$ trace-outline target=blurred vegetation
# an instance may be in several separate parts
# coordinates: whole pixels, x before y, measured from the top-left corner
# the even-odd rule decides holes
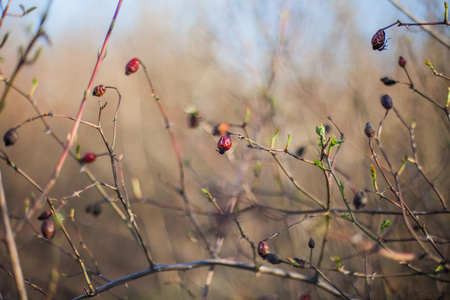
[[[196,215],[209,243],[214,245],[218,237],[225,237],[219,257],[252,263],[252,249],[240,233],[232,218],[221,216],[200,190],[206,187],[224,212],[232,199],[237,201],[233,213],[254,245],[306,216],[294,212],[321,208],[294,186],[269,153],[249,148],[247,142],[234,136],[232,149],[222,156],[216,152],[217,136],[212,135],[213,128],[219,121],[237,125],[243,124],[248,109],[251,116],[245,129],[249,139],[267,147],[277,127],[280,131],[273,147],[284,149],[289,133],[292,138],[289,151],[304,147],[301,157],[312,161],[321,157],[315,127],[320,124],[331,125],[327,137],[341,135],[328,116],[345,135],[335,163],[336,174],[344,184],[346,197],[351,201],[358,190],[373,189],[369,166],[374,163],[363,127],[370,121],[376,129],[386,113],[379,100],[383,94],[391,95],[395,107],[408,125],[417,120],[415,131],[418,157],[426,173],[445,198],[449,199],[450,126],[446,115],[404,85],[384,86],[379,79],[389,75],[402,82],[409,81],[397,62],[400,55],[406,58],[408,70],[416,88],[442,104],[446,102],[449,82],[435,76],[424,63],[427,57],[439,72],[450,75],[450,51],[419,28],[392,28],[387,31],[388,49],[381,52],[371,50],[370,39],[378,29],[408,17],[391,5],[374,1],[366,6],[350,1],[311,3],[304,1],[251,1],[243,3],[189,2],[164,4],[124,3],[95,83],[116,87],[123,97],[118,118],[116,153],[121,159],[125,184],[138,225],[152,255],[159,264],[183,263],[211,258],[185,211],[160,207],[166,204],[184,208],[184,201],[173,187],[179,181],[179,168],[169,135],[142,71],[125,77],[125,64],[136,56],[147,66],[154,85],[171,123],[185,166],[186,192],[193,207],[209,212]],[[284,257],[310,258],[309,238],[316,240],[311,263],[317,263],[325,240],[324,255],[321,267],[331,281],[344,292],[364,299],[443,299],[450,292],[448,282],[435,280],[419,275],[366,279],[340,273],[331,258],[339,256],[346,270],[379,275],[411,273],[411,269],[366,247],[370,240],[339,212],[309,218],[267,241],[272,252]],[[39,82],[33,97],[44,111],[75,117],[115,7],[113,3],[103,1],[102,8],[83,0],[75,11],[54,2],[46,28],[49,42],[40,39],[35,49],[43,48],[37,61],[23,68],[14,84],[28,94],[35,78]],[[145,256],[128,229],[95,189],[89,189],[61,205],[63,199],[91,183],[76,160],[69,158],[49,196],[54,199],[69,233],[89,269],[96,270],[91,253],[105,279],[93,275],[93,285],[97,286],[149,267]],[[56,298],[68,300],[84,293],[85,282],[61,230],[49,242],[39,237],[41,222],[37,218],[39,213],[15,236],[24,276]],[[331,299],[335,297],[307,283],[223,267],[216,267],[209,292],[209,299],[298,299],[309,293],[312,299]],[[139,279],[100,295],[100,299],[199,299],[204,288],[208,267],[182,272],[162,272]],[[17,145],[1,148],[7,156],[42,187],[47,183],[63,150],[38,120],[20,127]],[[39,7],[22,18],[7,17],[0,31],[0,39],[8,31],[11,35],[0,51],[2,77],[8,77],[17,65],[19,46],[24,47],[32,37],[44,7]],[[392,221],[383,236],[390,248],[400,252],[420,253],[421,249],[408,232],[401,215],[357,213],[358,221],[376,235],[383,220]],[[442,210],[440,201],[413,164],[408,163],[400,177],[403,196],[410,209],[418,211]],[[0,166],[12,226],[25,214],[25,204],[39,196],[39,191],[3,161]],[[384,120],[381,141],[394,170],[399,169],[405,156],[412,157],[409,132],[391,111]],[[326,203],[326,182],[320,169],[281,153],[276,156],[299,185],[322,202]],[[5,108],[0,117],[1,133],[36,115],[29,102],[16,91],[10,91]],[[82,119],[97,124],[100,102],[109,104],[102,114],[102,125],[107,138],[111,137],[117,94],[110,90],[101,98],[90,97]],[[419,216],[449,262],[449,220],[448,213]],[[91,152],[102,154],[107,152],[98,131],[81,124],[75,141],[82,153]],[[442,20],[441,1],[412,1],[410,10],[428,20]],[[88,166],[100,182],[112,184],[111,162],[106,154]],[[14,280],[0,270],[0,294],[3,299],[17,299]],[[369,192],[365,210],[396,210],[394,205]],[[70,131],[74,121],[58,118],[46,118],[63,139]],[[195,106],[202,119],[199,127],[190,129],[186,110]],[[346,209],[334,180],[330,197],[334,209]],[[2,242],[0,263],[11,271],[8,253]],[[315,277],[316,271],[281,265],[284,269]],[[420,260],[414,264],[427,272],[434,271],[436,264]],[[144,199],[138,199],[133,192],[132,181],[139,182]],[[101,213],[97,216],[87,213],[86,207],[101,204]],[[379,190],[393,197],[379,173]],[[29,299],[46,298],[28,286]],[[58,32],[55,19],[72,21]],[[435,30],[449,37],[449,28],[434,26]],[[245,134],[242,128],[231,126],[230,132]],[[268,262],[258,258],[261,264],[271,266]]]

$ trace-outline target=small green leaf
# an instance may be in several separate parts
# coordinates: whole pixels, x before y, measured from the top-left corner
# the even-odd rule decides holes
[[[80,144],[77,144],[76,149],[76,157],[79,161],[81,159],[80,150],[81,147]]]
[[[37,7],[32,7],[28,9],[24,12],[24,16],[25,15],[35,10]]]
[[[210,193],[208,188],[202,188],[201,190],[203,193],[208,199],[212,199],[212,197]]]
[[[31,98],[34,93],[37,87],[39,82],[38,81],[36,78],[34,78],[32,84],[32,86],[30,90],[29,96],[30,96]]]
[[[448,87],[448,93],[446,105],[446,109],[448,109],[450,106],[450,87]]]
[[[325,171],[326,171],[326,169],[323,165],[322,162],[318,161],[319,160],[314,160],[314,165],[318,166],[319,168]]]
[[[443,266],[441,265],[439,265],[435,270],[434,272],[441,272],[445,270]]]
[[[381,224],[381,228],[385,228],[383,229],[390,227],[392,223],[390,220],[383,220]]]
[[[342,266],[342,259],[340,257],[336,256],[335,257],[331,257],[331,260],[336,263],[337,267],[337,269],[340,269]]]
[[[290,144],[291,142],[291,135],[290,134],[287,135],[288,137],[286,145],[285,150],[287,153]]]
[[[320,137],[324,137],[325,135],[325,128],[322,124],[317,126],[316,127],[316,132]]]
[[[381,237],[383,234],[385,229],[391,226],[392,222],[389,220],[383,220],[380,226],[380,232],[379,236]]]
[[[270,148],[272,148],[277,135],[278,135],[279,131],[279,128],[277,128],[275,132],[270,141]]]
[[[9,32],[7,32],[4,36],[2,41],[0,45],[0,48],[2,48],[6,42],[9,36]]]
[[[248,124],[250,116],[250,108],[247,108],[245,122],[245,124]]]
[[[378,191],[376,176],[376,172],[375,168],[373,164],[370,165],[372,180],[373,178],[373,184],[375,191]]]

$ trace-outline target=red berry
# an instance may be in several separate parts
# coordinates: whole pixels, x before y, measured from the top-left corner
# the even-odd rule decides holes
[[[406,64],[406,59],[404,59],[401,55],[399,58],[399,63],[398,61],[400,67],[404,68]]]
[[[227,150],[229,150],[232,144],[231,138],[229,134],[226,134],[222,136],[221,137],[219,140],[217,145],[218,151],[220,154],[224,154]]]
[[[265,258],[269,253],[270,255],[269,247],[265,241],[260,241],[258,245],[258,247],[257,251],[259,255],[263,258]]]
[[[140,62],[138,58],[134,58],[128,62],[126,66],[126,70],[125,74],[128,75],[130,75],[136,72],[137,72],[138,68],[139,68]]]
[[[86,163],[92,163],[96,160],[97,156],[93,153],[86,153],[82,159],[81,158],[81,162]]]
[[[103,85],[100,85],[96,86],[93,90],[93,95],[99,97],[103,96],[104,95],[106,91],[106,87]]]
[[[47,219],[42,223],[41,228],[41,232],[45,239],[52,239],[55,233],[55,225],[52,219]]]

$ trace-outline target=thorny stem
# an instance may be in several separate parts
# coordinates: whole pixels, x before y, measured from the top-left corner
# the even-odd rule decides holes
[[[440,264],[445,264],[445,268],[448,268],[448,264],[445,263],[445,258],[439,250],[436,245],[433,241],[432,237],[427,233],[424,226],[420,223],[415,215],[413,215],[411,211],[404,201],[402,195],[401,189],[398,177],[398,174],[392,173],[393,174],[397,189],[396,191],[393,186],[389,181],[386,176],[382,168],[379,163],[377,156],[374,152],[371,141],[371,138],[369,138],[369,146],[371,150],[373,158],[377,165],[385,180],[388,184],[400,203],[401,207],[402,215],[406,226],[408,230],[411,235],[425,252],[429,258]],[[410,215],[417,225],[422,231],[425,235],[432,246],[441,258],[441,259],[435,257],[431,254],[417,235],[411,225],[408,216],[406,215],[407,213]]]
[[[116,156],[113,150],[110,146],[103,132],[102,128],[100,124],[101,114],[102,111],[105,106],[100,106],[99,115],[98,120],[99,118],[98,130],[105,145],[109,153],[111,164],[115,189],[118,198],[121,202],[128,216],[130,222],[133,227],[134,231],[150,265],[150,267],[152,270],[155,266],[153,259],[140,232],[139,228],[135,220],[134,215],[131,209],[124,185],[122,185],[125,193],[125,198],[121,193],[119,187],[117,172],[115,163],[116,161]],[[118,107],[120,106],[120,102],[119,100]],[[118,111],[117,107],[116,113]],[[123,183],[123,176],[122,181]]]
[[[63,115],[51,114],[43,111],[32,97],[31,93],[28,95],[11,84],[12,89],[16,90],[21,95],[27,99],[33,107],[35,111],[39,116],[30,119],[40,119],[43,123],[46,129],[60,145],[64,148],[65,146],[65,142],[52,128],[46,120],[46,117],[58,117],[67,118],[72,120],[76,120],[75,118]],[[105,201],[109,204],[131,232],[136,240],[139,241],[131,225],[128,221],[126,217],[113,201],[109,197],[101,185],[106,186],[104,183],[94,185]],[[23,172],[4,154],[6,162],[37,188],[38,186],[32,179]],[[83,166],[82,170],[92,183],[97,183],[97,180],[87,166]],[[14,232],[17,233],[21,229],[25,222],[20,222],[15,225]],[[80,121],[81,123],[97,129],[99,127],[91,122]],[[69,153],[74,159],[78,160],[76,154],[71,149]],[[31,208],[34,212],[39,203],[35,202],[34,206]],[[22,125],[29,121],[30,120],[24,121]],[[9,84],[7,80],[4,81]]]
[[[72,147],[76,134],[78,130],[90,90],[91,90],[93,83],[105,54],[107,44],[109,40],[123,0],[119,0],[110,26],[97,59],[92,75],[85,92],[74,124],[71,131],[69,139],[51,177],[43,189],[42,193],[40,195],[36,200],[37,205],[33,209],[37,209],[43,205],[43,201],[54,186],[64,164],[71,147]],[[9,89],[10,85],[6,88],[0,103],[0,109],[2,108],[1,103],[4,103],[6,92]],[[25,220],[29,220],[34,211],[30,210],[26,215],[23,221]],[[89,280],[86,280],[90,290],[89,293],[93,293],[94,291],[92,286]],[[20,67],[23,63],[22,61],[24,56],[22,56],[18,65]],[[45,19],[45,15],[41,22],[41,27]]]
[[[411,24],[403,23],[398,20],[398,21],[391,25],[386,28],[388,28],[395,25],[408,27],[409,26],[420,26],[423,30],[427,31],[430,35],[447,48],[450,49],[450,44],[446,38],[442,35],[434,31],[430,30],[427,25],[449,25],[448,20],[443,19],[445,20],[442,22],[433,22],[429,23],[423,22],[419,20],[396,0],[389,0],[390,2],[404,13],[412,20],[416,23]],[[436,23],[438,24],[433,24]]]
[[[147,80],[151,89],[152,93],[152,97],[154,98],[163,117],[165,122],[166,128],[168,131],[172,141],[173,147],[175,151],[177,158],[180,172],[179,193],[182,194],[185,192],[185,188],[184,169],[181,155],[179,147],[172,128],[172,124],[170,123],[166,112],[164,108],[161,103],[159,96],[157,94],[152,82],[146,66],[141,62],[140,62],[143,67],[145,74]]]
[[[312,284],[330,294],[338,297],[342,297],[341,291],[338,290],[325,280],[316,280],[316,278],[278,268],[269,267],[265,266],[261,266],[257,269],[255,265],[224,259],[207,259],[205,260],[187,263],[164,265],[160,265],[156,270],[146,269],[123,277],[100,286],[95,289],[96,295],[120,285],[123,285],[134,280],[147,276],[154,273],[172,271],[186,271],[201,267],[220,266],[235,268],[261,274],[266,274],[283,278],[288,278]],[[79,300],[88,298],[93,296],[92,295],[84,294],[72,299],[75,300]],[[351,299],[356,299],[348,295],[345,296]]]

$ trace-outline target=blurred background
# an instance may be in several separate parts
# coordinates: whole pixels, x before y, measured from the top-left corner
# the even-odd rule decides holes
[[[211,258],[184,210],[165,209],[155,203],[184,207],[183,200],[172,186],[179,183],[178,163],[165,125],[142,70],[131,76],[125,76],[125,64],[136,56],[147,66],[155,88],[166,110],[180,148],[186,175],[186,192],[193,206],[210,213],[197,215],[201,227],[210,243],[214,244],[218,236],[225,236],[220,257],[252,263],[252,249],[241,236],[234,222],[218,217],[214,207],[200,191],[207,187],[222,209],[235,197],[237,217],[249,239],[255,243],[301,219],[305,215],[285,212],[320,208],[296,188],[268,153],[247,148],[247,143],[234,137],[232,149],[222,156],[216,152],[217,136],[212,136],[212,129],[219,121],[241,126],[249,109],[248,138],[266,147],[276,129],[280,131],[274,146],[284,149],[289,133],[292,138],[290,151],[303,150],[301,156],[309,160],[319,159],[315,126],[322,124],[331,125],[327,136],[341,137],[329,116],[343,133],[345,141],[336,159],[337,176],[344,182],[347,199],[353,199],[355,191],[372,187],[370,166],[373,162],[364,129],[367,121],[377,128],[387,111],[380,105],[380,96],[388,93],[407,125],[417,119],[416,136],[418,156],[425,171],[446,199],[449,195],[450,126],[445,113],[409,89],[407,85],[384,86],[379,79],[389,75],[402,82],[409,81],[397,62],[400,55],[407,59],[407,69],[417,89],[444,106],[449,82],[435,76],[424,63],[427,57],[439,72],[450,75],[450,51],[419,27],[393,27],[387,30],[387,51],[373,51],[370,42],[376,31],[399,20],[410,23],[409,18],[389,1],[281,1],[124,1],[107,48],[107,53],[94,83],[116,87],[122,96],[117,126],[116,154],[120,156],[126,188],[141,231],[155,260],[161,264],[181,263]],[[44,111],[72,116],[76,115],[116,7],[116,1],[53,1],[44,27],[49,40],[40,39],[34,49],[43,48],[39,59],[21,70],[14,85],[28,95],[34,79],[39,80],[33,98]],[[149,267],[146,258],[125,225],[97,191],[91,188],[61,205],[61,200],[90,184],[79,163],[69,157],[51,195],[88,268],[97,270],[91,254],[105,278],[113,280]],[[317,241],[311,262],[317,263],[325,236],[323,268],[336,268],[330,257],[340,256],[346,269],[367,274],[397,274],[409,271],[405,267],[380,256],[368,253],[352,240],[365,237],[354,226],[335,213],[330,218],[319,216],[306,220],[268,241],[271,251],[284,256],[309,258],[308,240],[311,236]],[[67,241],[60,230],[50,243],[38,237],[41,222],[36,217],[16,235],[24,276],[59,299],[69,299],[81,294],[86,286],[77,262],[60,250],[71,252]],[[312,299],[334,299],[330,295],[309,284],[217,266],[208,299],[298,299],[309,293]],[[47,183],[63,150],[39,120],[20,127],[17,145],[1,150],[41,187]],[[202,292],[208,269],[204,268],[185,272],[169,272],[148,276],[100,295],[100,299],[199,299]],[[370,281],[329,271],[327,275],[344,291],[362,298],[407,298],[436,299],[449,289],[448,285],[419,276],[382,279]],[[20,50],[26,47],[36,31],[47,4],[24,0],[12,2],[9,14],[20,14],[19,4],[38,9],[23,17],[8,16],[0,30],[0,38],[9,31],[10,37],[0,51],[2,76],[9,77],[17,64]],[[25,203],[39,195],[39,191],[3,161],[0,168],[12,223],[25,214]],[[411,163],[407,165],[400,178],[405,200],[412,210],[438,210],[442,208],[439,200]],[[405,156],[413,156],[408,131],[391,110],[383,123],[381,141],[394,169],[399,169]],[[318,168],[284,155],[277,155],[282,164],[303,189],[324,203],[327,192],[323,174]],[[3,133],[36,114],[29,102],[16,91],[10,91],[0,121],[0,128]],[[101,120],[107,138],[111,139],[113,118],[118,98],[114,90],[109,89],[102,98],[90,97],[82,120],[98,123],[99,101],[108,103]],[[420,20],[442,21],[444,12],[443,1],[404,1],[397,1]],[[410,238],[400,216],[358,214],[359,221],[377,234],[382,220],[389,219],[394,223],[387,234],[390,239]],[[107,153],[99,132],[82,124],[75,139],[82,152]],[[420,217],[435,237],[448,241],[448,214]],[[89,168],[99,181],[113,184],[110,159],[101,155]],[[0,293],[4,300],[17,298],[14,280],[0,271]],[[46,118],[53,128],[64,139],[74,124],[68,119]],[[370,193],[366,209],[395,210],[394,206]],[[186,111],[194,107],[203,119],[197,128],[190,128]],[[419,252],[420,248],[413,242],[389,243],[395,250]],[[334,183],[331,204],[336,208],[346,208]],[[11,270],[6,248],[1,244],[0,263]],[[99,216],[86,213],[87,206],[102,202]],[[449,29],[443,26],[428,27],[444,36],[450,44]],[[139,182],[144,199],[137,199],[132,189],[132,181]],[[30,299],[45,298],[28,287]],[[280,267],[312,276],[314,271]],[[243,128],[232,126],[229,131],[244,134]],[[380,180],[380,190],[389,194],[387,185]],[[94,285],[105,284],[104,280],[94,276]],[[449,248],[444,244],[440,249],[448,258]],[[67,218],[72,209],[74,213],[74,223]],[[88,249],[81,249],[80,236]]]

